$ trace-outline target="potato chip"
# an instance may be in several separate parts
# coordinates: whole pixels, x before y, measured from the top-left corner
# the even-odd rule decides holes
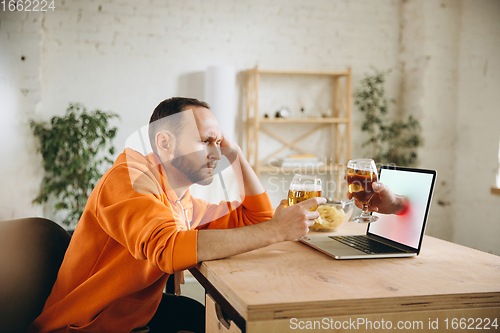
[[[310,228],[310,230],[316,231],[325,230],[334,230],[340,226],[344,221],[346,216],[345,212],[341,209],[337,209],[335,206],[326,204],[319,206],[317,210],[320,214],[320,216]]]

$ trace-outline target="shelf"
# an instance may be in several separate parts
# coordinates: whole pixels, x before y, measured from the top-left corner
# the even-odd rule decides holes
[[[349,71],[329,71],[325,72],[315,71],[291,71],[269,70],[265,70],[259,69],[258,72],[259,74],[280,75],[301,75],[322,76],[327,76],[336,77],[345,76],[349,75]]]
[[[256,66],[252,69],[246,70],[245,82],[246,124],[246,153],[247,159],[252,165],[258,177],[262,173],[283,173],[291,172],[320,173],[340,174],[343,168],[337,167],[335,163],[346,163],[351,158],[352,146],[352,80],[351,69],[336,71],[289,71],[260,69]],[[259,90],[260,80],[265,77],[269,80],[269,75],[313,76],[315,80],[326,78],[332,81],[328,91],[321,94],[331,94],[331,117],[289,118],[261,118],[261,112],[259,112]],[[303,167],[281,167],[268,165],[269,161],[277,156],[284,156],[283,152],[290,150],[307,155],[316,148],[306,144],[308,139],[311,135],[321,132],[325,138],[325,146],[322,158],[326,158],[330,165]],[[279,126],[268,126],[268,124],[306,125],[301,132],[293,131],[292,138],[284,137],[280,131],[284,128]],[[259,150],[259,144],[263,146],[260,135],[266,135],[266,138],[281,143],[281,147],[277,148],[265,147],[266,157]],[[295,130],[297,126],[293,126]]]
[[[494,194],[500,195],[500,188],[495,187],[491,187],[491,193]]]
[[[301,123],[299,124],[308,123],[314,124],[317,123],[347,123],[350,121],[346,118],[335,118],[331,117],[323,118],[317,117],[319,118],[259,118],[259,123]],[[254,122],[256,119],[252,118],[248,121]]]

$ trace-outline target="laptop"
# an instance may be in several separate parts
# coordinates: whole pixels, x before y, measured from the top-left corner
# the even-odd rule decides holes
[[[369,224],[365,235],[327,236],[312,236],[308,239],[301,239],[302,242],[336,259],[357,259],[411,257],[419,254],[428,217],[437,174],[436,170],[430,170],[391,166],[382,166],[379,173],[379,181],[388,186],[394,193],[406,196],[410,202],[409,210],[404,215],[390,215],[374,213],[380,220]]]

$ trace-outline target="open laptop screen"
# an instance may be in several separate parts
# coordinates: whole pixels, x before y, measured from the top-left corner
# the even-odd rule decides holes
[[[372,234],[400,243],[415,249],[419,249],[424,232],[431,201],[436,174],[435,170],[427,170],[397,167],[383,166],[380,171],[379,178],[381,182],[389,187],[394,193],[406,196],[409,200],[410,204],[408,211],[403,215],[389,215],[374,213],[380,219],[376,222],[370,224],[367,231]]]

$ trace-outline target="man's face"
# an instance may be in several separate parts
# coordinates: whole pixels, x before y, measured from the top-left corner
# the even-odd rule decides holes
[[[220,152],[220,144],[223,135],[218,126],[215,116],[207,109],[202,107],[191,106],[187,108],[193,109],[193,113],[198,131],[188,130],[194,126],[184,126],[176,141],[174,156],[170,164],[183,173],[193,183],[197,183],[201,185],[209,185],[213,180],[213,171],[221,157]]]

